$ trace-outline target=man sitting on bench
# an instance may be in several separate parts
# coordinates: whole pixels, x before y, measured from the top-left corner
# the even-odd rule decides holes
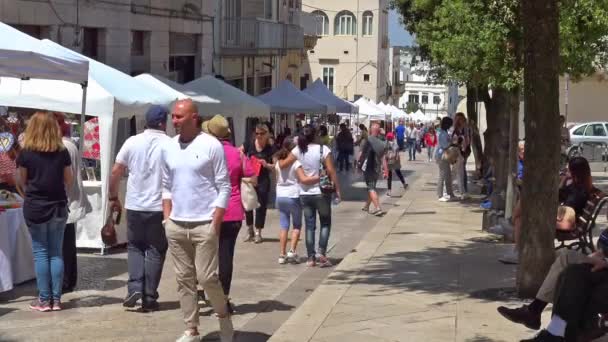
[[[555,295],[551,320],[547,327],[531,339],[522,340],[522,342],[548,342],[557,341],[588,342],[601,336],[604,332],[598,318],[598,314],[605,313],[608,309],[608,298],[605,294],[608,290],[608,260],[605,256],[608,251],[608,230],[603,230],[598,243],[599,250],[589,256],[574,255],[574,251],[562,251],[558,260],[552,267],[537,297],[528,308],[528,315],[513,316],[514,310],[509,314],[501,313],[509,319],[521,319],[520,323],[538,329],[540,325],[540,314],[535,314],[546,305],[540,297],[547,299],[552,295],[547,288],[543,289],[548,279],[553,279]],[[562,266],[563,270],[559,276],[553,274]],[[573,264],[564,266],[555,264],[570,262]],[[573,258],[569,260],[566,254],[570,254]],[[519,310],[520,314],[527,310]]]

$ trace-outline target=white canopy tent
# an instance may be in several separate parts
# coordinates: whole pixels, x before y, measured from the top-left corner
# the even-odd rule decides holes
[[[39,40],[17,30],[6,24],[0,22],[0,64],[0,76],[24,79],[34,78],[38,79],[61,80],[79,84],[86,84],[88,77],[88,60],[74,56],[66,57],[62,56],[61,58],[46,51],[42,48]]]
[[[270,113],[270,107],[262,101],[223,81],[212,76],[203,76],[184,85],[181,91],[192,98],[198,104],[199,114],[206,116],[212,116],[216,114],[220,114],[232,119],[234,131],[235,142],[237,146],[244,142],[246,135],[246,121],[248,117],[269,117]],[[207,103],[201,101],[202,97],[216,99],[219,102]]]
[[[398,108],[393,105],[389,105],[389,110],[390,110],[392,114],[394,119],[397,119],[406,118],[407,114],[405,112]]]
[[[262,95],[258,96],[259,99],[270,106],[271,113],[291,113],[295,114],[299,113],[314,114],[328,114],[337,112],[335,106],[331,105],[326,105],[318,101],[312,97],[296,88],[290,80],[283,80],[277,87]]]
[[[333,94],[322,81],[321,79],[317,79],[314,83],[307,88],[302,91],[307,94],[316,100],[327,105],[333,106],[338,113],[353,114],[358,113],[358,106],[348,101],[342,99]]]
[[[168,105],[173,102],[176,98],[106,65],[86,57],[48,40],[42,40],[45,51],[50,51],[59,56],[86,58],[89,62],[89,84],[96,84],[95,88],[91,87],[89,91],[93,98],[108,96],[101,107],[89,107],[86,114],[98,117],[99,123],[99,130],[101,181],[97,182],[86,182],[87,192],[94,211],[88,215],[79,223],[77,231],[77,246],[89,248],[103,248],[99,232],[108,214],[108,204],[107,199],[110,173],[118,147],[117,142],[118,123],[120,119],[141,118],[149,106],[155,104]],[[67,103],[58,101],[50,109],[68,112],[74,112],[72,107]],[[127,241],[123,221],[117,230],[119,242]],[[69,88],[53,89],[58,93],[63,93],[65,97],[69,97]],[[122,192],[125,184],[121,184]]]
[[[359,114],[367,117],[372,120],[384,120],[385,118],[386,110],[379,107],[375,104],[362,97],[354,103],[359,107]]]

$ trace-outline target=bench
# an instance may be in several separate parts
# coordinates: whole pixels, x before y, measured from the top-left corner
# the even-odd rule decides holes
[[[576,223],[576,227],[571,231],[556,230],[555,238],[560,243],[554,248],[557,250],[564,248],[572,249],[587,254],[595,251],[595,247],[593,243],[593,230],[597,216],[599,215],[603,207],[608,201],[608,197],[600,190],[595,187],[584,209],[583,214],[578,217]]]

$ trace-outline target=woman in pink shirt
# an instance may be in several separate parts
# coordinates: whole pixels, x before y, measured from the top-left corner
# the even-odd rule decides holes
[[[228,121],[220,115],[216,115],[210,120],[203,123],[203,131],[214,136],[219,139],[223,146],[231,185],[231,194],[228,206],[224,216],[224,221],[221,226],[219,241],[219,277],[226,297],[229,296],[231,286],[233,271],[233,260],[235,249],[236,240],[240,231],[245,212],[242,205],[241,198],[240,184],[242,179],[254,181],[253,177],[254,173],[246,158],[239,149],[233,146],[230,140],[230,131]],[[233,312],[232,304],[228,300],[228,308],[230,312]]]

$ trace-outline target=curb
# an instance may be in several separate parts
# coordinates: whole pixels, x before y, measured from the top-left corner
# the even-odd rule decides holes
[[[360,273],[363,269],[362,265],[367,264],[390,233],[397,222],[409,207],[413,200],[408,195],[414,185],[425,178],[420,176],[410,187],[410,191],[397,201],[397,207],[390,209],[387,213],[364,237],[359,243],[354,251],[348,254],[343,260],[313,292],[277,331],[273,335],[267,342],[309,342],[316,333],[336,305],[352,285],[348,284],[331,284],[331,278],[334,273],[346,271],[353,273]]]

